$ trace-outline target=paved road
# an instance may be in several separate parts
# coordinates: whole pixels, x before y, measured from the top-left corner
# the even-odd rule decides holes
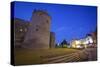
[[[87,59],[88,61],[97,60],[97,48],[89,48],[82,51],[86,54],[88,58]]]
[[[93,61],[97,60],[97,48],[88,48],[81,50],[78,52],[74,53],[61,56],[54,57],[46,59],[45,58],[43,63],[59,63],[72,62],[86,61]]]

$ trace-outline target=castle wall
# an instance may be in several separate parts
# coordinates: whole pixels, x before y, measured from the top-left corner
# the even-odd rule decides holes
[[[14,47],[21,47],[23,40],[24,42],[24,37],[27,31],[27,30],[29,23],[28,21],[24,21],[24,20],[18,18],[14,18]]]

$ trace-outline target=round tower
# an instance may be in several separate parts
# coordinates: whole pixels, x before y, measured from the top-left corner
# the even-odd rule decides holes
[[[50,23],[51,19],[47,12],[40,10],[34,10],[32,14],[31,21],[29,26],[28,31],[25,38],[23,46],[26,48],[30,48],[39,49],[49,48],[49,43],[50,39],[49,41],[50,37]]]

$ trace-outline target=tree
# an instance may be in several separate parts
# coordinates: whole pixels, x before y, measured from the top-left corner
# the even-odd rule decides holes
[[[61,45],[60,43],[61,47],[67,47],[68,46],[68,42],[64,39],[61,43]]]
[[[58,44],[56,42],[55,47],[58,47]]]

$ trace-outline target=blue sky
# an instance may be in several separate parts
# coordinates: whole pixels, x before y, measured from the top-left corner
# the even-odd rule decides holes
[[[48,12],[48,13],[51,17],[51,26],[50,30],[54,32],[55,32],[56,40],[57,43],[60,43],[63,39],[67,39],[65,40],[69,41],[73,39],[77,39],[84,38],[86,35],[87,34],[91,32],[95,31],[95,30],[97,26],[97,7],[95,6],[88,6],[72,5],[67,5],[59,4],[61,5],[55,4],[38,3],[24,2],[15,2],[14,9],[14,17],[19,18],[30,21],[31,16],[34,9],[40,9]]]

